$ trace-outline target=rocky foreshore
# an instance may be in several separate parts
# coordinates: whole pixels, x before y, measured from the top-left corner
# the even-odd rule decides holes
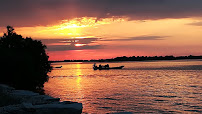
[[[68,101],[60,102],[60,100],[59,98],[55,98],[45,95],[40,95],[31,91],[23,90],[17,90],[13,88],[6,85],[0,84],[0,114],[11,114],[9,113],[16,114],[59,114],[78,114],[82,113],[82,103],[72,102]]]

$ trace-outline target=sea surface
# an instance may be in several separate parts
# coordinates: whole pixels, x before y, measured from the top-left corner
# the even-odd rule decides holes
[[[93,63],[88,62],[80,63],[70,63],[66,62],[60,63],[53,63],[52,65],[53,67],[62,66],[62,68],[54,68],[52,72],[49,75],[50,79],[44,86],[45,92],[46,94],[57,98],[61,98],[61,101],[74,101],[79,102],[83,104],[83,113],[119,113],[123,112],[134,113],[202,113],[202,60],[176,60],[172,61],[154,61],[132,62],[123,62],[101,63],[97,63],[97,65],[102,64],[109,64],[111,67],[116,66],[126,66],[122,69],[106,70],[92,70]]]

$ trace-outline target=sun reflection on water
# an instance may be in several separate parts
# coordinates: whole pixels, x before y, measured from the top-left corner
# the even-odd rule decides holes
[[[77,70],[76,68],[76,72],[77,80],[76,81],[78,89],[79,91],[81,88],[81,83],[82,77],[81,76],[83,75],[80,68],[81,67],[80,64],[76,64]]]

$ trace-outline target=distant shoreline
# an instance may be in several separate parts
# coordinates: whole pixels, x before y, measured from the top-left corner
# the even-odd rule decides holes
[[[67,60],[53,61],[49,61],[50,63],[65,62],[116,62],[131,61],[155,61],[170,60],[187,60],[185,59],[189,60],[198,59],[202,59],[202,56],[194,56],[191,55],[187,56],[176,56],[178,57],[170,56],[154,56],[150,57],[146,56],[139,56],[125,57],[127,56],[118,57],[111,59],[107,59],[91,60]]]

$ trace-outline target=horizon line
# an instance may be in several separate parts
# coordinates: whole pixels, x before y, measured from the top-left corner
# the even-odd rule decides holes
[[[153,57],[165,57],[163,58],[168,57],[172,57],[176,58],[181,57],[202,57],[202,55],[194,55],[180,56],[167,55],[165,56],[118,56],[113,58],[101,59],[71,59],[57,60],[48,60],[51,61],[93,61],[108,60],[113,60],[117,58],[122,58],[120,57],[124,58],[123,57],[129,58],[134,57],[139,58],[137,57],[141,58],[145,57],[143,58],[147,57],[145,58]]]

